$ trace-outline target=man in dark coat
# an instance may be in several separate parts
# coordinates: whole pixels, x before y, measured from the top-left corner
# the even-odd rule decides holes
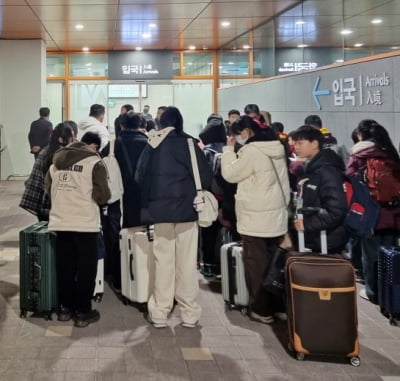
[[[299,198],[303,200],[302,211],[304,219],[295,219],[295,227],[297,231],[304,231],[306,248],[310,249],[314,252],[321,252],[320,232],[326,229],[327,235],[328,253],[338,253],[343,249],[348,239],[343,223],[347,212],[347,202],[343,186],[345,166],[342,159],[333,150],[323,149],[324,137],[320,131],[308,125],[301,127],[293,133],[292,138],[295,142],[295,149],[299,157],[307,159],[303,175],[299,182]]]
[[[133,227],[141,225],[140,218],[140,211],[141,207],[140,196],[140,188],[134,178],[137,165],[140,156],[144,148],[147,144],[147,137],[144,132],[139,131],[142,121],[141,115],[132,111],[129,111],[120,118],[122,129],[119,136],[116,140],[114,149],[115,155],[120,167],[124,190],[123,197],[123,228]]]
[[[28,137],[29,142],[31,150],[31,153],[33,153],[36,160],[39,153],[44,147],[48,145],[50,140],[50,136],[53,126],[49,119],[50,110],[46,107],[41,107],[39,111],[40,118],[36,120],[31,123],[30,131]]]
[[[134,111],[134,107],[130,104],[126,104],[122,106],[120,110],[120,115],[115,119],[114,124],[114,129],[116,137],[117,137],[120,135],[121,131],[121,122],[123,117],[126,113],[130,111]]]

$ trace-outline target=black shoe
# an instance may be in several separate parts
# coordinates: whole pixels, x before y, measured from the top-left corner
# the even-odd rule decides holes
[[[74,326],[82,328],[82,327],[86,327],[90,324],[96,322],[100,319],[100,313],[96,310],[91,310],[90,312],[86,313],[77,313],[75,321]]]
[[[72,319],[72,313],[70,309],[63,307],[61,307],[57,314],[58,321],[66,322]]]

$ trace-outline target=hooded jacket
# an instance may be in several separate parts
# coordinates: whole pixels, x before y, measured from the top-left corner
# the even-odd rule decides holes
[[[104,124],[97,119],[93,117],[90,116],[87,120],[82,121],[78,123],[78,129],[82,132],[79,134],[80,138],[87,132],[93,132],[98,134],[101,139],[101,145],[98,151],[102,151],[110,141],[110,135],[108,130]]]
[[[240,234],[258,237],[277,237],[286,233],[288,226],[288,214],[287,209],[290,199],[290,192],[284,147],[279,140],[273,141],[257,141],[246,144],[236,154],[233,147],[229,146],[224,147],[221,161],[222,175],[227,182],[238,183],[235,199],[235,207],[237,219],[237,229]],[[274,165],[277,173],[275,173]]]
[[[193,202],[196,194],[194,179],[187,138],[195,139],[183,132],[177,132],[174,127],[167,127],[149,134],[148,144],[144,149],[139,161],[136,173],[136,180],[141,188],[141,224],[164,223],[178,223],[196,221],[199,217],[193,206]],[[194,144],[203,189],[209,189],[212,181],[212,171],[198,145]]]
[[[389,158],[388,154],[377,147],[374,142],[366,140],[367,141],[360,141],[352,147],[352,154],[347,165],[346,172],[348,175],[353,176],[360,173],[363,175],[367,167],[367,160],[370,158],[378,158],[382,159]],[[392,207],[390,208],[381,206],[379,219],[375,230],[388,229],[392,229],[399,230],[400,212],[400,207]]]
[[[80,142],[76,142],[57,151],[53,158],[53,162],[46,176],[46,186],[51,199],[52,207],[50,211],[49,226],[49,230],[54,231],[97,232],[100,230],[100,218],[99,205],[105,205],[111,196],[108,184],[106,168],[98,154],[93,151],[85,144]]]
[[[299,197],[303,199],[303,210],[305,233],[305,246],[315,252],[321,252],[320,231],[326,229],[327,235],[328,253],[338,253],[343,249],[348,239],[348,236],[343,226],[343,222],[347,212],[347,203],[343,185],[345,177],[344,172],[345,167],[342,159],[333,150],[327,149],[323,149],[310,160],[306,162],[304,174],[299,183]]]
[[[115,156],[119,164],[121,171],[124,191],[123,196],[123,228],[133,227],[141,225],[140,219],[141,199],[140,188],[138,184],[135,180],[135,174],[139,158],[143,150],[147,145],[147,137],[142,131],[126,129],[121,131],[119,136],[115,142]],[[125,152],[128,154],[126,158]]]

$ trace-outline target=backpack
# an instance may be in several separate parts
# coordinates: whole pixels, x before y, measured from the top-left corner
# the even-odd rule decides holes
[[[378,222],[380,214],[380,206],[375,202],[371,196],[367,185],[363,182],[360,173],[358,175],[346,178],[343,185],[345,190],[348,207],[348,210],[344,222],[344,226],[348,233],[354,237],[365,238],[369,238],[374,234],[374,230]]]
[[[365,181],[374,200],[381,205],[388,206],[398,205],[400,202],[400,162],[389,158],[369,158],[367,161],[367,165],[365,175]]]

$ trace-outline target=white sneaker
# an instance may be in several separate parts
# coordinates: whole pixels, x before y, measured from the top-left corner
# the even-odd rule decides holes
[[[282,312],[275,312],[273,316],[279,320],[283,321],[287,321],[288,318],[286,313]]]
[[[189,328],[196,328],[198,325],[198,321],[194,322],[196,323],[192,323],[182,322],[182,327]]]
[[[147,315],[146,318],[147,320],[153,327],[158,329],[165,328],[168,326],[166,322],[161,322],[153,321],[150,316],[151,315]]]
[[[262,316],[254,312],[250,312],[250,318],[256,321],[258,321],[265,324],[270,324],[274,323],[274,319],[273,316]]]
[[[365,288],[364,288],[362,289],[361,289],[359,294],[361,298],[362,298],[369,301],[369,297],[367,296]]]

